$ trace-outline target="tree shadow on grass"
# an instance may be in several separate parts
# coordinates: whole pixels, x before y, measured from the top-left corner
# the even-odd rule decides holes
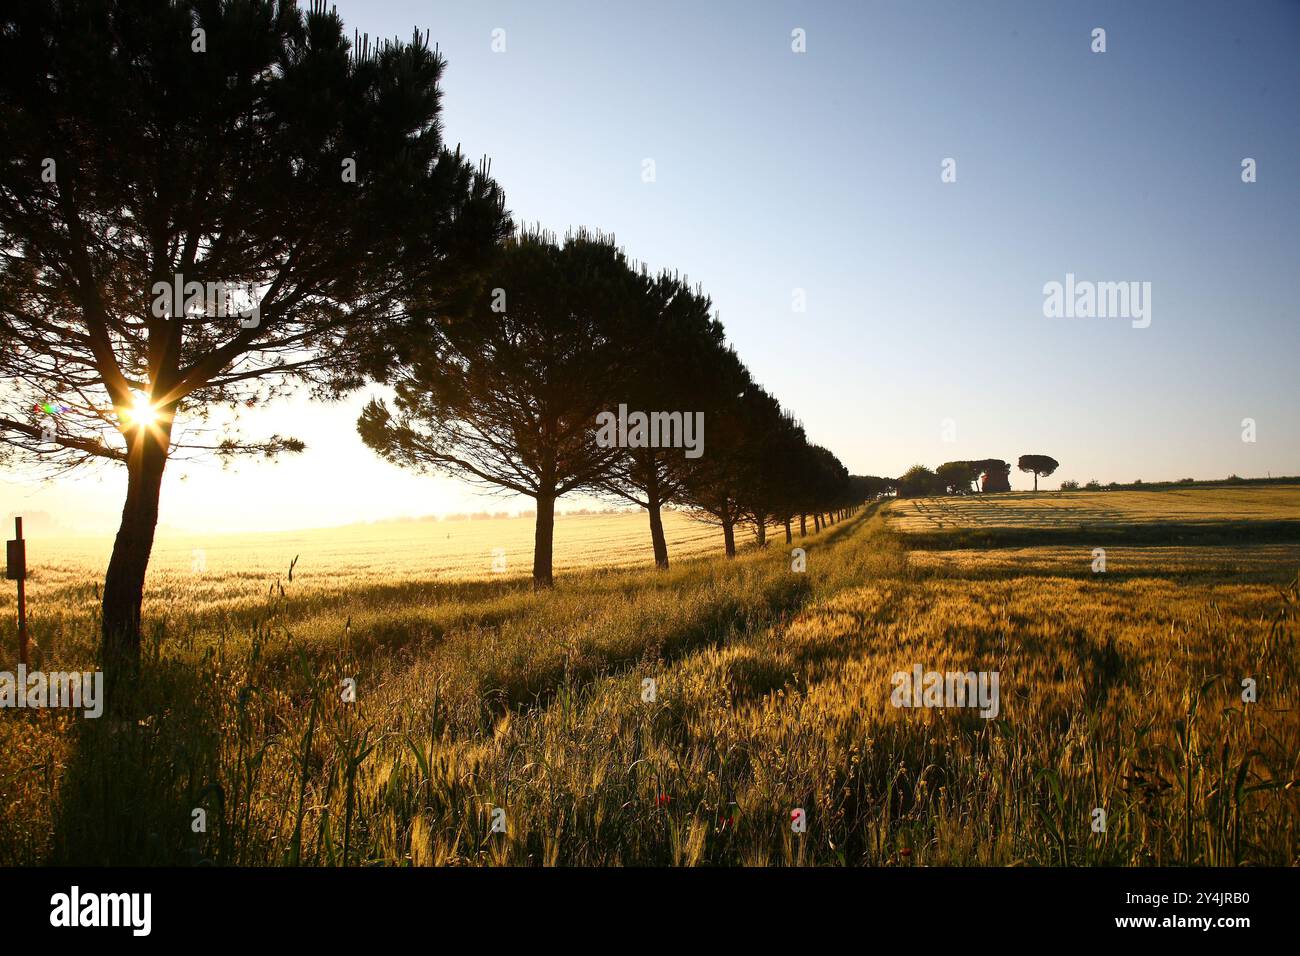
[[[71,754],[62,775],[53,816],[54,828],[50,865],[105,866],[190,866],[203,860],[206,835],[192,832],[193,810],[212,806],[204,789],[216,776],[221,749],[215,704],[196,668],[177,662],[147,664],[134,684],[121,686],[113,708],[98,718],[77,721]]]

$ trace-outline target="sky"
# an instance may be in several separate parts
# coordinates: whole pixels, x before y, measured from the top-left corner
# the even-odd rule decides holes
[[[1065,479],[1119,481],[1299,474],[1300,237],[1300,2],[1075,2],[631,3],[339,0],[346,30],[406,39],[418,24],[445,55],[444,135],[472,156],[487,155],[517,222],[611,231],[633,259],[682,272],[709,292],[731,341],[754,375],[855,473],[896,476],[913,464],[1048,453],[1062,463],[1045,488]],[[292,399],[265,409],[248,427],[302,437],[309,450],[277,463],[173,462],[164,483],[160,523],[169,528],[202,531],[319,527],[402,516],[526,508],[528,500],[488,498],[456,480],[415,475],[380,461],[356,437],[354,421],[372,388],[337,406]],[[16,469],[0,473],[0,509],[46,515],[59,530],[97,532],[115,529],[126,481],[118,468],[48,481]],[[1045,283],[1076,281],[1150,283],[1150,320],[1044,315]],[[1256,182],[1242,182],[1243,159],[1255,159]],[[1033,476],[1012,470],[1013,488],[1030,488]],[[1105,52],[1093,52],[1095,28],[1105,29]],[[1254,441],[1243,441],[1243,419],[1254,421]]]

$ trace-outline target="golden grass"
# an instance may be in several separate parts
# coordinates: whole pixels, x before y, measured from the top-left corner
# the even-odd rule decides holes
[[[239,579],[284,576],[293,557],[300,556],[294,579],[307,588],[343,578],[365,582],[485,579],[503,576],[492,568],[497,549],[505,554],[505,577],[530,575],[535,521],[530,516],[484,519],[396,521],[297,531],[250,534],[188,534],[160,531],[151,559],[148,592],[155,597],[159,589],[177,585],[189,592],[214,584],[224,589]],[[605,567],[650,566],[648,522],[643,512],[558,516],[555,522],[555,570],[559,571]],[[38,596],[47,585],[58,586],[83,579],[101,579],[113,544],[111,536],[81,537],[28,538],[29,588]],[[716,530],[676,512],[664,512],[664,526],[671,557],[682,557],[721,552],[721,536]],[[201,556],[203,571],[195,569]]]
[[[1154,576],[1176,579],[1186,578],[1243,581],[1251,580],[1274,581],[1287,569],[1300,570],[1300,544],[1263,544],[1210,547],[1184,546],[1107,546],[1105,550],[1107,579],[1131,576]],[[1039,575],[1093,578],[1094,549],[1076,544],[1037,547],[986,549],[917,550],[909,553],[908,560],[916,569],[945,570],[970,578]]]
[[[473,520],[390,522],[282,533],[186,535],[162,532],[152,554],[143,610],[144,618],[174,635],[216,620],[248,622],[264,612],[269,589],[289,583],[289,565],[294,562],[290,603],[300,632],[333,628],[335,611],[357,615],[360,628],[366,615],[397,618],[414,613],[444,586],[478,581],[486,587],[530,580],[535,522],[530,516]],[[112,545],[110,537],[29,538],[27,596],[31,638],[54,655],[80,647],[88,654],[96,642],[101,584]],[[557,575],[593,568],[653,567],[647,520],[643,513],[556,516],[554,564]],[[720,532],[676,512],[664,512],[664,527],[671,560],[722,552]],[[13,586],[0,590],[0,619],[11,621],[17,608]],[[12,653],[14,637],[6,632],[3,652]],[[494,570],[497,548],[503,553],[503,571]]]
[[[808,572],[795,574],[780,542],[729,562],[710,556],[677,562],[669,573],[635,569],[570,572],[552,593],[534,594],[519,580],[323,582],[232,577],[231,585],[250,590],[235,603],[217,591],[173,592],[171,614],[152,642],[133,722],[7,715],[0,721],[0,863],[83,862],[358,865],[539,865],[1295,864],[1300,861],[1300,690],[1294,548],[1116,549],[1109,575],[1092,575],[1075,547],[978,553],[914,551],[875,514],[865,514],[806,540]],[[890,674],[912,668],[999,671],[1002,712],[992,721],[965,710],[901,710],[890,705]],[[89,659],[94,641],[71,630],[43,651],[68,668]],[[357,679],[357,703],[339,699],[344,677]],[[807,811],[807,833],[791,832],[791,809]],[[193,809],[208,811],[208,832],[191,832]],[[506,810],[506,833],[491,831],[493,807]],[[1258,702],[1242,702],[1242,679],[1256,681]],[[1096,807],[1107,812],[1105,833],[1090,829]],[[645,679],[655,681],[655,700],[642,699]]]

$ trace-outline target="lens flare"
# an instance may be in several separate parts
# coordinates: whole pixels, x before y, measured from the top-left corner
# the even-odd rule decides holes
[[[153,426],[158,420],[157,410],[152,403],[148,395],[142,392],[134,392],[132,407],[123,410],[124,417],[128,425],[138,428]]]

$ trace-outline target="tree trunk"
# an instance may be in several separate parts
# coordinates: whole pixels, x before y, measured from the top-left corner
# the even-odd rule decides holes
[[[724,520],[723,524],[725,551],[726,557],[730,559],[736,557],[736,549],[734,533],[734,522],[729,520]]]
[[[766,547],[766,524],[764,519],[758,519],[756,523],[756,535],[759,548]]]
[[[533,587],[538,590],[551,588],[553,584],[553,544],[555,495],[553,490],[536,495],[536,521],[533,572]]]
[[[806,513],[800,513],[800,537],[802,538],[806,536]]]
[[[814,533],[820,532],[821,528],[821,522],[819,513],[814,513]]]
[[[1034,474],[1034,492],[1037,493],[1037,485],[1038,475],[1036,471]]]
[[[787,545],[791,544],[793,539],[791,524],[791,519],[787,518],[784,522],[785,536],[785,540]]]
[[[648,500],[648,509],[653,549],[656,567],[663,570],[669,569],[669,562],[664,531],[662,521],[660,500],[655,496],[651,496]]]
[[[101,653],[104,668],[111,685],[119,676],[130,677],[140,664],[141,614],[143,590],[157,524],[161,484],[170,444],[170,427],[143,427],[128,438],[128,483],[126,500],[106,574],[102,604]]]

